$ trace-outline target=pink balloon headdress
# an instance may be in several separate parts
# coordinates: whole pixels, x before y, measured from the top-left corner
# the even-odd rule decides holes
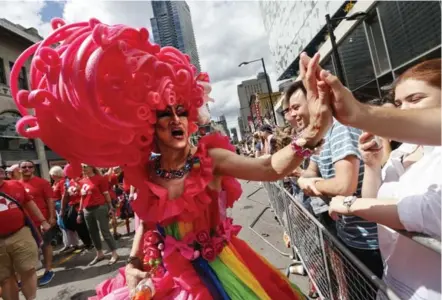
[[[169,105],[181,104],[186,107],[189,113],[189,132],[197,131],[198,109],[205,103],[204,88],[196,79],[197,70],[190,62],[189,56],[172,47],[162,47],[148,41],[149,33],[146,28],[136,29],[123,25],[106,25],[95,19],[85,22],[66,24],[62,19],[54,19],[51,23],[54,32],[42,41],[23,52],[14,65],[11,75],[11,92],[18,108],[23,117],[17,123],[16,128],[18,133],[27,138],[40,138],[54,151],[71,162],[82,162],[100,167],[109,167],[119,165],[134,166],[147,162],[153,147],[153,136],[157,110],[163,110]],[[30,72],[31,89],[18,91],[18,78],[22,65],[33,54]]]

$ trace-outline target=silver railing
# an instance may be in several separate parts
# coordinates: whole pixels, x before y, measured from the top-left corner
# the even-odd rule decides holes
[[[290,194],[280,183],[272,182],[266,182],[256,189],[264,188],[267,192],[270,205],[263,210],[251,224],[249,228],[254,231],[253,227],[266,210],[272,209],[279,223],[290,237],[292,254],[284,253],[266,241],[282,255],[291,256],[295,262],[300,261],[304,267],[311,282],[322,299],[339,300],[374,300],[379,296],[384,299],[399,300],[400,298],[380,279],[375,275],[358,259],[331,233],[305,208],[300,200]],[[440,253],[440,242],[421,235],[400,232],[424,246]],[[256,191],[249,195],[253,196]]]

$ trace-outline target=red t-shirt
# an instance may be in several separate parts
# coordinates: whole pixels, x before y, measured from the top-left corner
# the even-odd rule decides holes
[[[85,177],[80,181],[81,187],[81,194],[83,198],[83,209],[88,207],[104,205],[106,201],[103,193],[109,192],[109,183],[107,178],[99,175],[95,175],[91,177]]]
[[[20,180],[21,183],[30,197],[36,204],[45,218],[48,219],[49,213],[48,206],[46,200],[54,198],[54,193],[50,183],[46,180],[37,176],[33,176],[29,181]],[[35,216],[31,216],[36,226],[40,226],[40,222]]]
[[[13,233],[17,231],[23,227],[25,223],[24,215],[22,211],[14,202],[10,201],[3,197],[0,197],[0,236],[5,236]],[[18,181],[14,180],[10,180],[8,181],[4,181],[0,187],[0,191],[10,196],[23,205],[29,201],[30,199],[23,186]]]
[[[68,193],[69,197],[69,205],[73,206],[80,203],[81,197],[81,192],[80,194],[81,188],[81,186],[79,182],[75,180],[71,179],[69,183]]]
[[[62,179],[53,184],[53,196],[55,200],[61,200],[63,195],[65,192],[65,181],[66,180]]]
[[[117,198],[116,194],[114,190],[114,186],[118,185],[118,179],[116,175],[117,174],[112,174],[108,176],[109,180],[109,187],[110,187],[109,191],[111,199],[114,200]]]

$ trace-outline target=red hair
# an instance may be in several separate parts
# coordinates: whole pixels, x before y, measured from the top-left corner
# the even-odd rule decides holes
[[[429,85],[441,89],[441,59],[433,59],[424,61],[410,68],[402,74],[401,74],[396,83],[395,87],[402,82],[409,79],[412,79],[426,82]]]

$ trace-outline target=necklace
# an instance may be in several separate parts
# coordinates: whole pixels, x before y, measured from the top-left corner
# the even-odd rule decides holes
[[[153,159],[154,161],[154,168],[156,175],[167,180],[177,179],[182,178],[188,173],[189,173],[193,166],[195,164],[199,163],[199,159],[200,158],[192,156],[189,152],[189,154],[184,165],[184,166],[177,170],[169,170],[162,168],[161,167],[160,160],[160,156]]]

